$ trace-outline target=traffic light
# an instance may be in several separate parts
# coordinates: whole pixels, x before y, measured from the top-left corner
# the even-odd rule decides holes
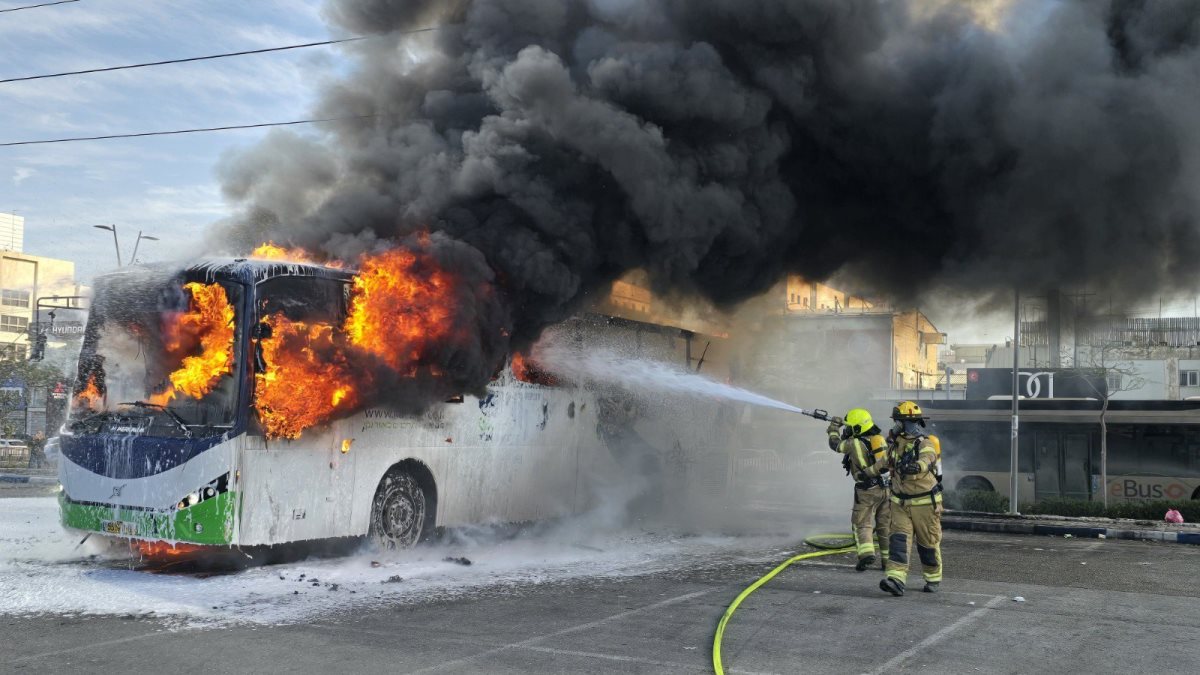
[[[40,333],[32,336],[31,343],[31,352],[29,358],[30,361],[40,361],[44,360],[47,341],[47,337],[45,333]]]

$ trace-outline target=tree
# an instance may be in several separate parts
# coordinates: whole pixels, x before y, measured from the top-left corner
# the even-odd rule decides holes
[[[57,383],[69,378],[58,368],[49,364],[20,360],[0,360],[0,422],[3,426],[4,437],[12,436],[14,431],[10,424],[10,415],[18,411],[25,410],[28,406],[28,401],[34,390],[51,388]]]
[[[1100,485],[1103,506],[1108,507],[1107,468],[1107,414],[1112,396],[1120,392],[1139,390],[1145,386],[1145,379],[1136,368],[1131,361],[1115,359],[1113,353],[1126,345],[1116,342],[1106,342],[1092,346],[1087,353],[1087,369],[1095,372],[1101,377],[1084,379],[1101,400],[1101,407],[1099,419],[1100,431],[1100,468],[1101,472]]]

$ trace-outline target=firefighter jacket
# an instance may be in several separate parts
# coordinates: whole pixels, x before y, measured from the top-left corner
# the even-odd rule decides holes
[[[871,433],[861,436],[852,436],[839,442],[835,449],[843,455],[843,464],[848,474],[856,479],[855,486],[861,489],[869,489],[883,486],[884,482],[880,474],[871,475],[867,470],[886,458],[887,446],[884,437],[874,428],[875,433]],[[865,480],[858,480],[860,473],[868,473]]]
[[[889,446],[881,459],[877,461],[865,471],[867,476],[879,476],[885,471],[889,471],[893,501],[908,501],[916,505],[922,503],[934,503],[940,500],[940,487],[936,474],[937,453],[934,445],[927,437],[911,438],[904,436],[897,436]],[[916,466],[917,473],[905,473],[903,466]]]

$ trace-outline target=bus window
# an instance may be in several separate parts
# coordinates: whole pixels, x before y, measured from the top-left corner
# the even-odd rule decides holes
[[[347,284],[339,280],[308,277],[295,277],[285,276],[264,281],[258,285],[258,320],[281,313],[287,319],[298,322],[324,322],[341,325],[347,313],[349,288]]]
[[[1139,444],[1136,431],[1133,427],[1115,426],[1109,425],[1108,430],[1107,446],[1108,450],[1107,473],[1111,475],[1135,475],[1141,472],[1139,460]]]
[[[151,419],[148,435],[164,435],[222,433],[218,428],[233,425],[237,409],[240,323],[237,318],[243,290],[237,283],[213,283],[185,278],[145,279],[110,279],[97,290],[80,355],[73,415],[82,420],[88,412],[121,410],[123,417],[139,416]],[[106,417],[91,417],[102,422]],[[218,372],[211,372],[215,362]]]
[[[1141,473],[1149,475],[1168,476],[1176,476],[1188,462],[1187,450],[1183,434],[1168,427],[1151,427],[1146,429],[1141,446]]]

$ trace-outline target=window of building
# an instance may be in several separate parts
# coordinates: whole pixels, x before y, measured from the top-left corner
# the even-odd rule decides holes
[[[0,290],[0,303],[4,306],[30,308],[31,296],[30,291],[12,290]]]
[[[1193,387],[1200,386],[1200,370],[1182,370],[1180,373],[1180,386],[1186,386]]]
[[[27,346],[15,344],[4,344],[0,346],[0,360],[7,361],[20,361],[27,359]]]
[[[28,317],[5,315],[0,315],[0,331],[23,333],[27,331],[29,321]]]
[[[1121,373],[1110,373],[1106,376],[1108,389],[1112,392],[1117,392],[1122,390],[1123,381],[1123,377]]]

